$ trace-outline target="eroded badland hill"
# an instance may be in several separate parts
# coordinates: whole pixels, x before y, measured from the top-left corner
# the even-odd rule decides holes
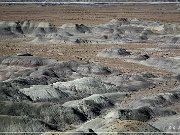
[[[161,132],[179,132],[180,116],[180,52],[180,6],[177,4],[125,4],[121,5],[60,5],[56,6],[24,5],[1,5],[0,10],[0,115],[0,132],[32,132],[40,132],[36,134],[123,134],[123,132],[137,132],[137,134],[145,132],[149,134],[164,134]]]

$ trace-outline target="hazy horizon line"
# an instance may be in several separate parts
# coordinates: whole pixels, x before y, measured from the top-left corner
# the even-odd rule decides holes
[[[158,3],[156,4],[164,4],[162,3],[169,4],[177,4],[175,3],[180,4],[180,2],[162,2],[158,1],[154,2],[48,2],[44,1],[42,2],[0,2],[0,4],[12,4],[10,3],[15,4],[70,4],[68,3],[73,4],[73,3],[76,4],[92,4],[90,3],[95,4],[119,4],[123,3],[121,4],[126,3],[133,3],[131,4],[139,3],[146,4],[147,3],[154,4]]]

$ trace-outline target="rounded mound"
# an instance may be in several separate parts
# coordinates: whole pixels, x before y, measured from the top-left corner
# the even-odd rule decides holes
[[[105,49],[98,53],[97,56],[104,57],[118,57],[130,55],[130,51],[129,53],[126,49],[122,48],[108,48],[106,49]]]

